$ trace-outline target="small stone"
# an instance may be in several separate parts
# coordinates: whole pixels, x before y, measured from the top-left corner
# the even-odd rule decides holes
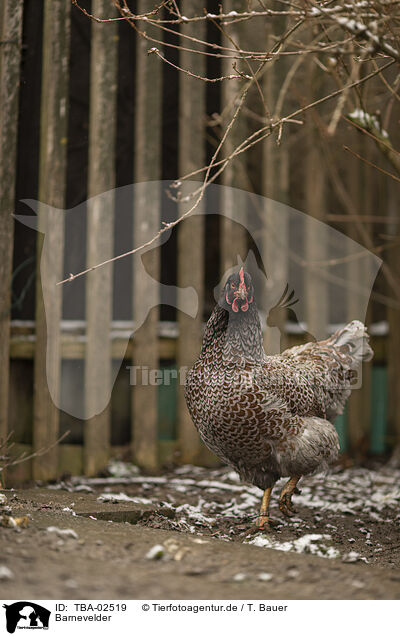
[[[148,551],[146,555],[146,559],[153,560],[159,560],[163,558],[165,554],[165,550],[163,545],[157,544],[156,544]]]
[[[287,575],[288,577],[293,579],[298,577],[299,575],[299,570],[298,570],[295,568],[289,568],[287,572]]]
[[[247,575],[244,573],[240,573],[242,572],[235,574],[233,577],[233,581],[238,583],[242,582],[247,579]]]
[[[28,527],[29,523],[29,518],[26,516],[22,516],[24,517],[18,517],[14,518],[15,523],[18,528],[24,528]]]
[[[266,581],[270,581],[273,577],[273,575],[267,572],[262,572],[258,574],[258,580],[266,582]]]
[[[64,583],[65,587],[69,589],[76,589],[78,588],[78,584],[77,581],[71,578],[72,579],[67,579]]]
[[[17,526],[17,524],[15,520],[12,516],[4,515],[1,518],[1,524],[3,527],[16,528]]]
[[[356,588],[361,589],[365,587],[365,584],[361,581],[357,580],[353,580],[351,583],[352,586]]]
[[[14,578],[13,572],[6,566],[5,565],[1,565],[0,568],[0,580],[10,580],[13,578]]]

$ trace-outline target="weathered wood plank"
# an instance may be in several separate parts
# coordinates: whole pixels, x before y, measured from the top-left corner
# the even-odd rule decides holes
[[[233,160],[226,168],[222,176],[222,184],[227,187],[222,190],[221,203],[226,217],[221,216],[221,245],[220,270],[222,275],[230,268],[236,265],[238,255],[244,260],[247,254],[247,238],[246,231],[241,227],[241,223],[245,224],[246,218],[246,210],[235,207],[236,193],[230,188],[239,188],[248,189],[248,182],[246,178],[244,159],[242,155]],[[240,89],[243,85],[243,80],[231,80],[222,82],[221,95],[221,110],[225,113],[224,120],[225,127],[232,118],[237,106],[237,99]],[[229,156],[234,149],[246,137],[247,124],[243,111],[239,116],[226,140],[222,150],[222,156]],[[229,34],[237,45],[244,47],[249,36],[248,22],[239,22],[229,27]],[[239,0],[224,0],[223,9],[225,13],[232,11],[243,11],[243,2]],[[222,75],[231,75],[234,71],[232,64],[237,60],[227,57],[222,60]],[[225,47],[234,48],[232,43],[228,38],[223,38]],[[243,65],[243,70],[248,73],[247,69]]]
[[[400,311],[399,307],[387,307],[387,318],[389,325],[389,330],[387,346],[388,384],[388,446],[393,450],[397,466],[400,465],[400,410],[399,406],[400,386]],[[398,185],[392,180],[387,184],[388,194],[388,220],[387,233],[395,239],[399,236],[400,228],[400,223],[398,211]],[[394,276],[400,281],[400,250],[398,247],[389,251],[389,265]],[[400,302],[399,296],[395,299]]]
[[[29,359],[34,357],[35,347],[35,339],[30,335],[18,335],[12,334],[10,344],[10,354],[11,358]],[[85,357],[85,353],[86,345],[79,336],[61,334],[61,355],[63,359],[81,359]],[[121,359],[125,358],[127,362],[134,353],[135,347],[135,342],[131,340],[127,348],[125,339],[116,338],[112,340],[112,359]],[[168,360],[175,359],[177,354],[177,339],[163,337],[158,340],[159,356],[161,360]]]
[[[135,184],[134,217],[134,245],[139,246],[151,238],[160,229],[161,217],[161,200],[158,180],[161,178],[161,145],[162,65],[156,56],[147,54],[149,42],[142,38],[138,38],[136,52],[136,98],[135,121],[135,161],[134,178]],[[157,422],[157,402],[158,386],[142,384],[138,373],[139,381],[132,389],[132,450],[134,460],[140,465],[150,470],[158,467]],[[153,307],[144,323],[134,336],[134,348],[133,365],[157,369],[159,364],[158,338],[157,334],[159,315],[159,289],[150,278],[144,277],[139,269],[134,266],[133,277],[133,320],[140,318],[144,299]],[[148,273],[155,279],[159,281],[160,263],[159,250],[152,250],[151,259],[146,261]],[[149,0],[138,0],[136,12],[142,14],[154,7],[154,3]],[[146,27],[146,31],[150,34],[151,30]],[[152,185],[147,183],[154,180]]]
[[[318,141],[318,134],[311,113],[306,119],[307,130],[304,153],[305,210],[308,216],[305,221],[305,259],[309,265],[306,267],[304,283],[307,331],[318,340],[327,336],[327,327],[329,323],[329,299],[327,283],[323,276],[323,268],[313,265],[314,262],[323,261],[327,258],[327,233],[322,225],[317,225],[313,219],[324,221],[326,213],[326,181],[324,164],[321,160],[321,151]],[[308,103],[317,98],[321,90],[320,81],[318,85],[315,64],[310,61],[307,67],[307,97]]]
[[[178,228],[178,287],[184,288],[191,286],[195,288],[199,301],[197,316],[193,319],[178,309],[179,336],[177,344],[177,360],[178,368],[191,366],[200,352],[203,328],[204,294],[204,218],[201,214],[204,208],[200,206],[197,210],[200,214],[184,221]],[[181,73],[179,77],[179,174],[184,174],[201,167],[205,164],[205,138],[206,86],[204,82],[189,77]],[[181,461],[185,463],[198,463],[201,446],[201,441],[188,412],[184,396],[184,385],[178,385],[178,436]],[[190,68],[192,72],[202,76],[206,75],[206,61],[204,56],[181,51],[180,63],[183,68]],[[201,39],[206,38],[206,26],[205,22],[182,24],[182,32],[187,35]],[[184,0],[181,4],[182,15],[200,15],[204,4],[203,0]],[[179,207],[179,215],[183,214],[188,206],[182,203]],[[187,40],[182,39],[182,44],[186,45]],[[178,308],[180,304],[178,291]]]
[[[70,0],[45,0],[44,12],[41,102],[40,141],[39,194],[38,225],[45,233],[38,232],[37,248],[38,262],[36,289],[36,341],[34,379],[34,405],[33,448],[38,449],[54,443],[57,438],[59,429],[59,414],[58,409],[49,392],[49,385],[56,403],[59,395],[61,370],[59,329],[62,302],[61,289],[55,285],[61,278],[63,265],[64,221],[63,213],[58,211],[65,206],[68,68],[70,33]],[[56,446],[48,454],[33,459],[33,478],[46,480],[55,478],[57,474],[58,450]],[[48,247],[43,250],[44,236]],[[44,297],[48,301],[45,308]]]
[[[275,133],[264,140],[262,150],[261,183],[261,192],[266,198],[264,202],[262,256],[268,280],[268,288],[265,284],[265,293],[267,297],[264,302],[267,307],[272,303],[267,301],[273,291],[273,300],[278,300],[283,292],[288,281],[288,266],[289,232],[287,217],[277,212],[273,201],[288,203],[289,199],[289,159],[287,145],[277,146]],[[276,108],[281,86],[287,70],[287,63],[284,56],[279,61],[266,67],[262,80],[263,92],[268,113],[272,118]],[[285,325],[287,317],[287,311],[282,308],[278,313],[273,325],[267,325],[264,336],[264,344],[267,354],[279,353],[287,348],[287,339],[285,335]],[[260,44],[267,37],[268,47],[272,48],[276,40],[273,35],[284,32],[284,19],[279,19],[266,26],[262,24],[264,32],[260,38]]]
[[[349,451],[356,460],[360,460],[365,456],[369,449],[371,418],[371,397],[372,363],[363,366],[360,372],[361,386],[353,391],[349,400],[347,410],[347,435]],[[360,215],[371,214],[375,211],[373,201],[376,182],[371,171],[358,161],[352,161],[348,167],[348,190],[353,202],[355,210]],[[362,308],[364,304],[364,298],[353,291],[359,287],[363,287],[363,282],[368,276],[366,269],[369,265],[356,259],[349,262],[347,268],[348,272],[349,288],[347,296],[347,321],[359,319],[369,324],[370,311],[367,316],[362,315]],[[369,143],[366,148],[364,142],[358,135],[354,141],[357,148],[357,141],[362,147],[358,150],[364,157],[368,152]],[[355,240],[359,240],[359,233],[350,226],[348,235]],[[370,232],[371,226],[366,225],[366,232]]]
[[[89,157],[87,228],[87,266],[89,267],[112,257],[113,250],[115,159],[117,66],[117,22],[102,23],[92,22],[90,84]],[[106,465],[109,457],[110,431],[110,410],[109,405],[100,413],[99,406],[111,389],[111,348],[110,329],[112,317],[112,263],[89,273],[86,282],[86,305],[87,337],[85,361],[85,406],[87,419],[84,428],[84,469],[86,474],[93,475]],[[110,17],[115,11],[108,0],[93,0],[92,11],[98,17]]]
[[[10,304],[11,300],[10,291],[12,267],[13,241],[13,221],[12,214],[14,210],[16,170],[16,157],[18,110],[19,80],[21,49],[22,19],[22,0],[5,0],[0,6],[0,130],[0,366],[1,370],[0,381],[0,439],[6,439],[8,432],[9,356],[10,312]]]

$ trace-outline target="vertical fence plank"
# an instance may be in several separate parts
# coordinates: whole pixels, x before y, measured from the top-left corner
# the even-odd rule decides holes
[[[313,219],[323,221],[326,213],[325,175],[323,161],[321,161],[321,149],[318,142],[318,131],[310,113],[306,120],[309,126],[305,144],[304,176],[305,188],[305,210],[308,216],[305,222],[305,260],[310,263],[305,272],[305,291],[307,331],[318,339],[326,337],[330,314],[327,284],[318,266],[312,266],[313,262],[324,261],[327,257],[327,244],[323,227],[317,227]],[[307,69],[307,98],[309,103],[316,98],[321,90],[321,86],[317,86],[317,77],[315,63],[310,60]]]
[[[43,234],[38,231],[38,263],[36,289],[36,337],[34,383],[34,414],[33,449],[39,449],[55,442],[59,429],[59,412],[49,393],[48,384],[52,384],[53,396],[57,397],[60,387],[61,364],[60,355],[60,337],[59,333],[62,301],[61,288],[55,285],[61,278],[63,266],[64,216],[57,209],[63,209],[65,204],[68,73],[70,30],[70,0],[45,0],[44,11],[40,133],[39,201],[46,205],[39,205],[39,227],[44,230]],[[58,449],[54,447],[50,452],[33,460],[33,478],[47,480],[57,477]],[[43,297],[52,298],[45,311]],[[49,247],[43,251],[44,237]]]
[[[237,224],[241,222],[245,223],[245,210],[234,209],[235,192],[231,188],[245,188],[247,183],[241,156],[234,159],[226,168],[222,176],[222,184],[228,187],[223,190],[221,199],[222,207],[226,216],[221,216],[221,249],[220,266],[222,276],[230,267],[237,265],[237,254],[244,259],[247,252],[247,241],[246,232]],[[243,85],[243,80],[224,80],[221,90],[221,109],[225,114],[224,121],[225,127],[231,119],[237,107],[237,100],[240,89]],[[245,115],[241,112],[226,140],[222,150],[224,156],[228,156],[239,143],[245,138],[247,126]],[[237,45],[244,47],[249,35],[246,22],[240,22],[228,27],[229,34]],[[239,0],[224,0],[223,9],[226,14],[232,11],[243,12],[243,2]],[[241,66],[237,58],[223,58],[222,65],[222,75],[230,75],[236,72],[232,66],[235,61]],[[223,38],[225,46],[234,49],[232,42],[228,38]],[[248,69],[243,66],[243,72],[248,73]]]
[[[8,432],[9,353],[10,290],[12,266],[13,240],[13,218],[15,191],[19,80],[21,49],[22,19],[22,0],[4,0],[0,7],[0,167],[0,351],[0,440],[5,439]]]
[[[177,360],[178,368],[190,367],[198,355],[201,347],[204,298],[204,217],[200,215],[184,221],[178,228],[178,287],[183,288],[193,286],[197,291],[199,303],[197,316],[193,319],[182,312],[178,312],[179,337],[178,341]],[[204,127],[206,108],[206,98],[205,83],[187,76],[181,73],[179,79],[179,175],[185,174],[203,166],[205,162],[205,132]],[[197,432],[192,422],[186,406],[184,395],[184,386],[180,385],[178,389],[178,436],[182,462],[189,463],[198,462],[202,446]],[[189,68],[196,74],[204,76],[206,72],[205,56],[193,54],[186,51],[180,51],[180,65],[184,68]],[[182,25],[182,33],[201,39],[206,37],[206,24],[202,22]],[[204,4],[203,0],[185,0],[180,7],[183,15],[201,14]],[[179,214],[183,214],[187,207],[183,203],[179,208]],[[186,46],[187,40],[183,39],[181,45]],[[200,213],[203,208],[197,209]],[[178,295],[178,308],[180,304]]]
[[[387,317],[389,329],[387,350],[388,404],[388,444],[394,452],[394,457],[396,465],[400,465],[400,410],[399,406],[400,386],[400,310],[399,306],[389,306],[387,309]],[[400,231],[400,222],[398,212],[398,184],[390,179],[388,185],[388,204],[389,214],[387,232],[396,240]],[[397,247],[389,251],[389,265],[394,276],[400,281],[400,249]],[[398,294],[396,300],[399,304],[400,298]]]
[[[138,37],[136,53],[136,101],[135,124],[135,158],[134,245],[138,246],[151,238],[160,229],[161,215],[161,204],[159,184],[155,182],[152,186],[146,182],[159,180],[161,176],[161,140],[162,66],[159,59],[154,55],[149,56],[147,52],[151,45],[145,39]],[[132,447],[134,460],[140,465],[150,470],[155,469],[158,464],[157,404],[158,386],[143,383],[139,372],[138,381],[132,392]],[[158,349],[159,291],[152,280],[144,276],[138,268],[133,269],[133,315],[135,322],[141,314],[144,299],[155,306],[150,312],[143,326],[134,334],[133,365],[157,369],[159,362]],[[146,262],[147,270],[155,279],[159,280],[160,263],[159,250],[152,250],[151,261],[147,258]],[[154,3],[150,0],[138,0],[136,12],[142,14],[154,8]],[[146,27],[148,35],[153,31]]]
[[[262,221],[263,235],[263,252],[262,256],[268,279],[268,295],[272,286],[274,297],[282,294],[288,281],[288,266],[289,232],[287,219],[282,215],[278,215],[275,210],[274,201],[287,204],[289,196],[289,161],[287,145],[278,146],[276,142],[276,135],[265,138],[262,150],[261,185],[262,194],[267,198],[264,202],[264,213]],[[271,65],[266,71],[263,78],[263,90],[269,111],[272,117],[287,67],[284,55],[279,61]],[[274,329],[267,328],[264,335],[264,343],[267,354],[279,353],[287,348],[287,340],[285,336],[286,310],[281,310]],[[271,49],[275,41],[272,26],[268,25],[266,31],[268,38],[268,45]],[[283,32],[284,28],[283,20],[279,19],[275,27],[277,33]]]
[[[87,263],[88,267],[112,257],[113,251],[114,204],[115,170],[116,100],[117,76],[117,22],[102,23],[92,22],[90,84],[89,157],[87,239]],[[105,392],[111,391],[111,344],[110,335],[112,315],[112,265],[108,265],[88,274],[86,285],[86,305],[87,339],[85,355],[85,397],[86,413],[91,417],[85,421],[84,434],[84,469],[86,474],[94,474],[107,464],[109,456],[110,434],[110,407],[108,406],[100,413],[93,415]],[[110,17],[113,13],[109,0],[93,0],[92,11],[98,17]],[[89,198],[107,192],[93,200]]]
[[[361,375],[362,385],[351,393],[347,409],[347,438],[349,451],[356,459],[361,459],[368,452],[369,444],[371,416],[371,379],[372,365],[363,365],[360,371]],[[348,166],[349,178],[348,188],[357,214],[373,214],[374,210],[373,199],[373,190],[376,185],[374,177],[370,170],[355,160]],[[348,278],[350,285],[347,300],[347,321],[358,319],[368,322],[368,317],[361,314],[361,309],[364,299],[354,292],[354,287],[362,287],[367,274],[365,270],[366,265],[358,260],[353,260],[348,263]],[[349,235],[355,240],[360,239],[356,229],[350,228]],[[368,148],[362,147],[358,150],[363,156],[368,152]],[[363,141],[357,135],[357,139],[363,147]],[[365,228],[371,228],[367,224]]]

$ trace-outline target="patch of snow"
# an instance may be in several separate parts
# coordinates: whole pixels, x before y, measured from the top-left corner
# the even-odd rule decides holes
[[[203,499],[200,499],[197,506],[193,506],[187,503],[177,507],[176,509],[176,513],[183,513],[191,520],[193,520],[198,523],[207,525],[207,526],[215,524],[215,518],[203,515],[200,511],[204,501]]]
[[[350,551],[350,552],[344,555],[343,554],[342,560],[343,562],[350,563],[359,561],[361,559],[361,555],[358,552],[354,551]]]
[[[332,539],[330,535],[312,534],[306,534],[299,538],[291,541],[279,542],[269,538],[264,535],[259,535],[247,542],[260,547],[264,547],[287,552],[305,553],[327,558],[336,558],[340,556],[339,552],[336,548],[329,546],[321,542]]]
[[[381,128],[381,124],[377,117],[368,113],[361,109],[355,109],[353,112],[348,114],[349,118],[356,123],[358,123],[361,127],[369,129],[374,128],[378,131],[383,138],[388,138],[388,132]]]
[[[223,478],[224,480],[229,481],[240,482],[240,478],[239,474],[235,471],[231,471],[225,474]]]
[[[128,477],[133,475],[137,475],[139,472],[139,467],[131,463],[124,462],[117,460],[113,460],[108,463],[107,469],[111,476],[116,477]]]
[[[91,493],[94,492],[93,488],[86,484],[79,484],[73,488],[74,492],[87,492]]]
[[[118,493],[102,493],[97,499],[98,501],[109,502],[131,502],[141,504],[151,504],[153,500],[149,499],[140,497],[131,497],[122,492]]]
[[[184,465],[179,467],[175,469],[174,473],[178,475],[187,474],[193,475],[202,473],[205,470],[201,467],[192,465],[193,464],[186,464]]]
[[[235,492],[242,492],[244,487],[241,485],[237,485],[229,484],[222,482],[211,480],[203,480],[196,483],[197,487],[209,488],[213,488]]]
[[[62,529],[58,527],[54,526],[51,526],[47,527],[47,532],[56,534],[58,536],[62,538],[66,538],[65,537],[69,538],[78,539],[78,534],[72,529],[68,528]]]
[[[74,516],[76,516],[76,512],[70,507],[66,507],[62,509],[64,513],[65,512],[69,512]]]
[[[173,479],[168,480],[168,484],[173,486],[175,485],[184,486],[188,486],[197,485],[196,481],[193,479],[177,479],[173,478]]]

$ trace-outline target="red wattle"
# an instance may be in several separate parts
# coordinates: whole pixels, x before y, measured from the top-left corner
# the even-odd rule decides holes
[[[237,305],[237,300],[239,299],[235,298],[233,301],[232,306],[233,311],[237,313],[239,310],[238,306]]]
[[[247,298],[245,302],[241,307],[241,309],[244,313],[245,312],[248,310],[248,305],[249,307],[248,303]]]

